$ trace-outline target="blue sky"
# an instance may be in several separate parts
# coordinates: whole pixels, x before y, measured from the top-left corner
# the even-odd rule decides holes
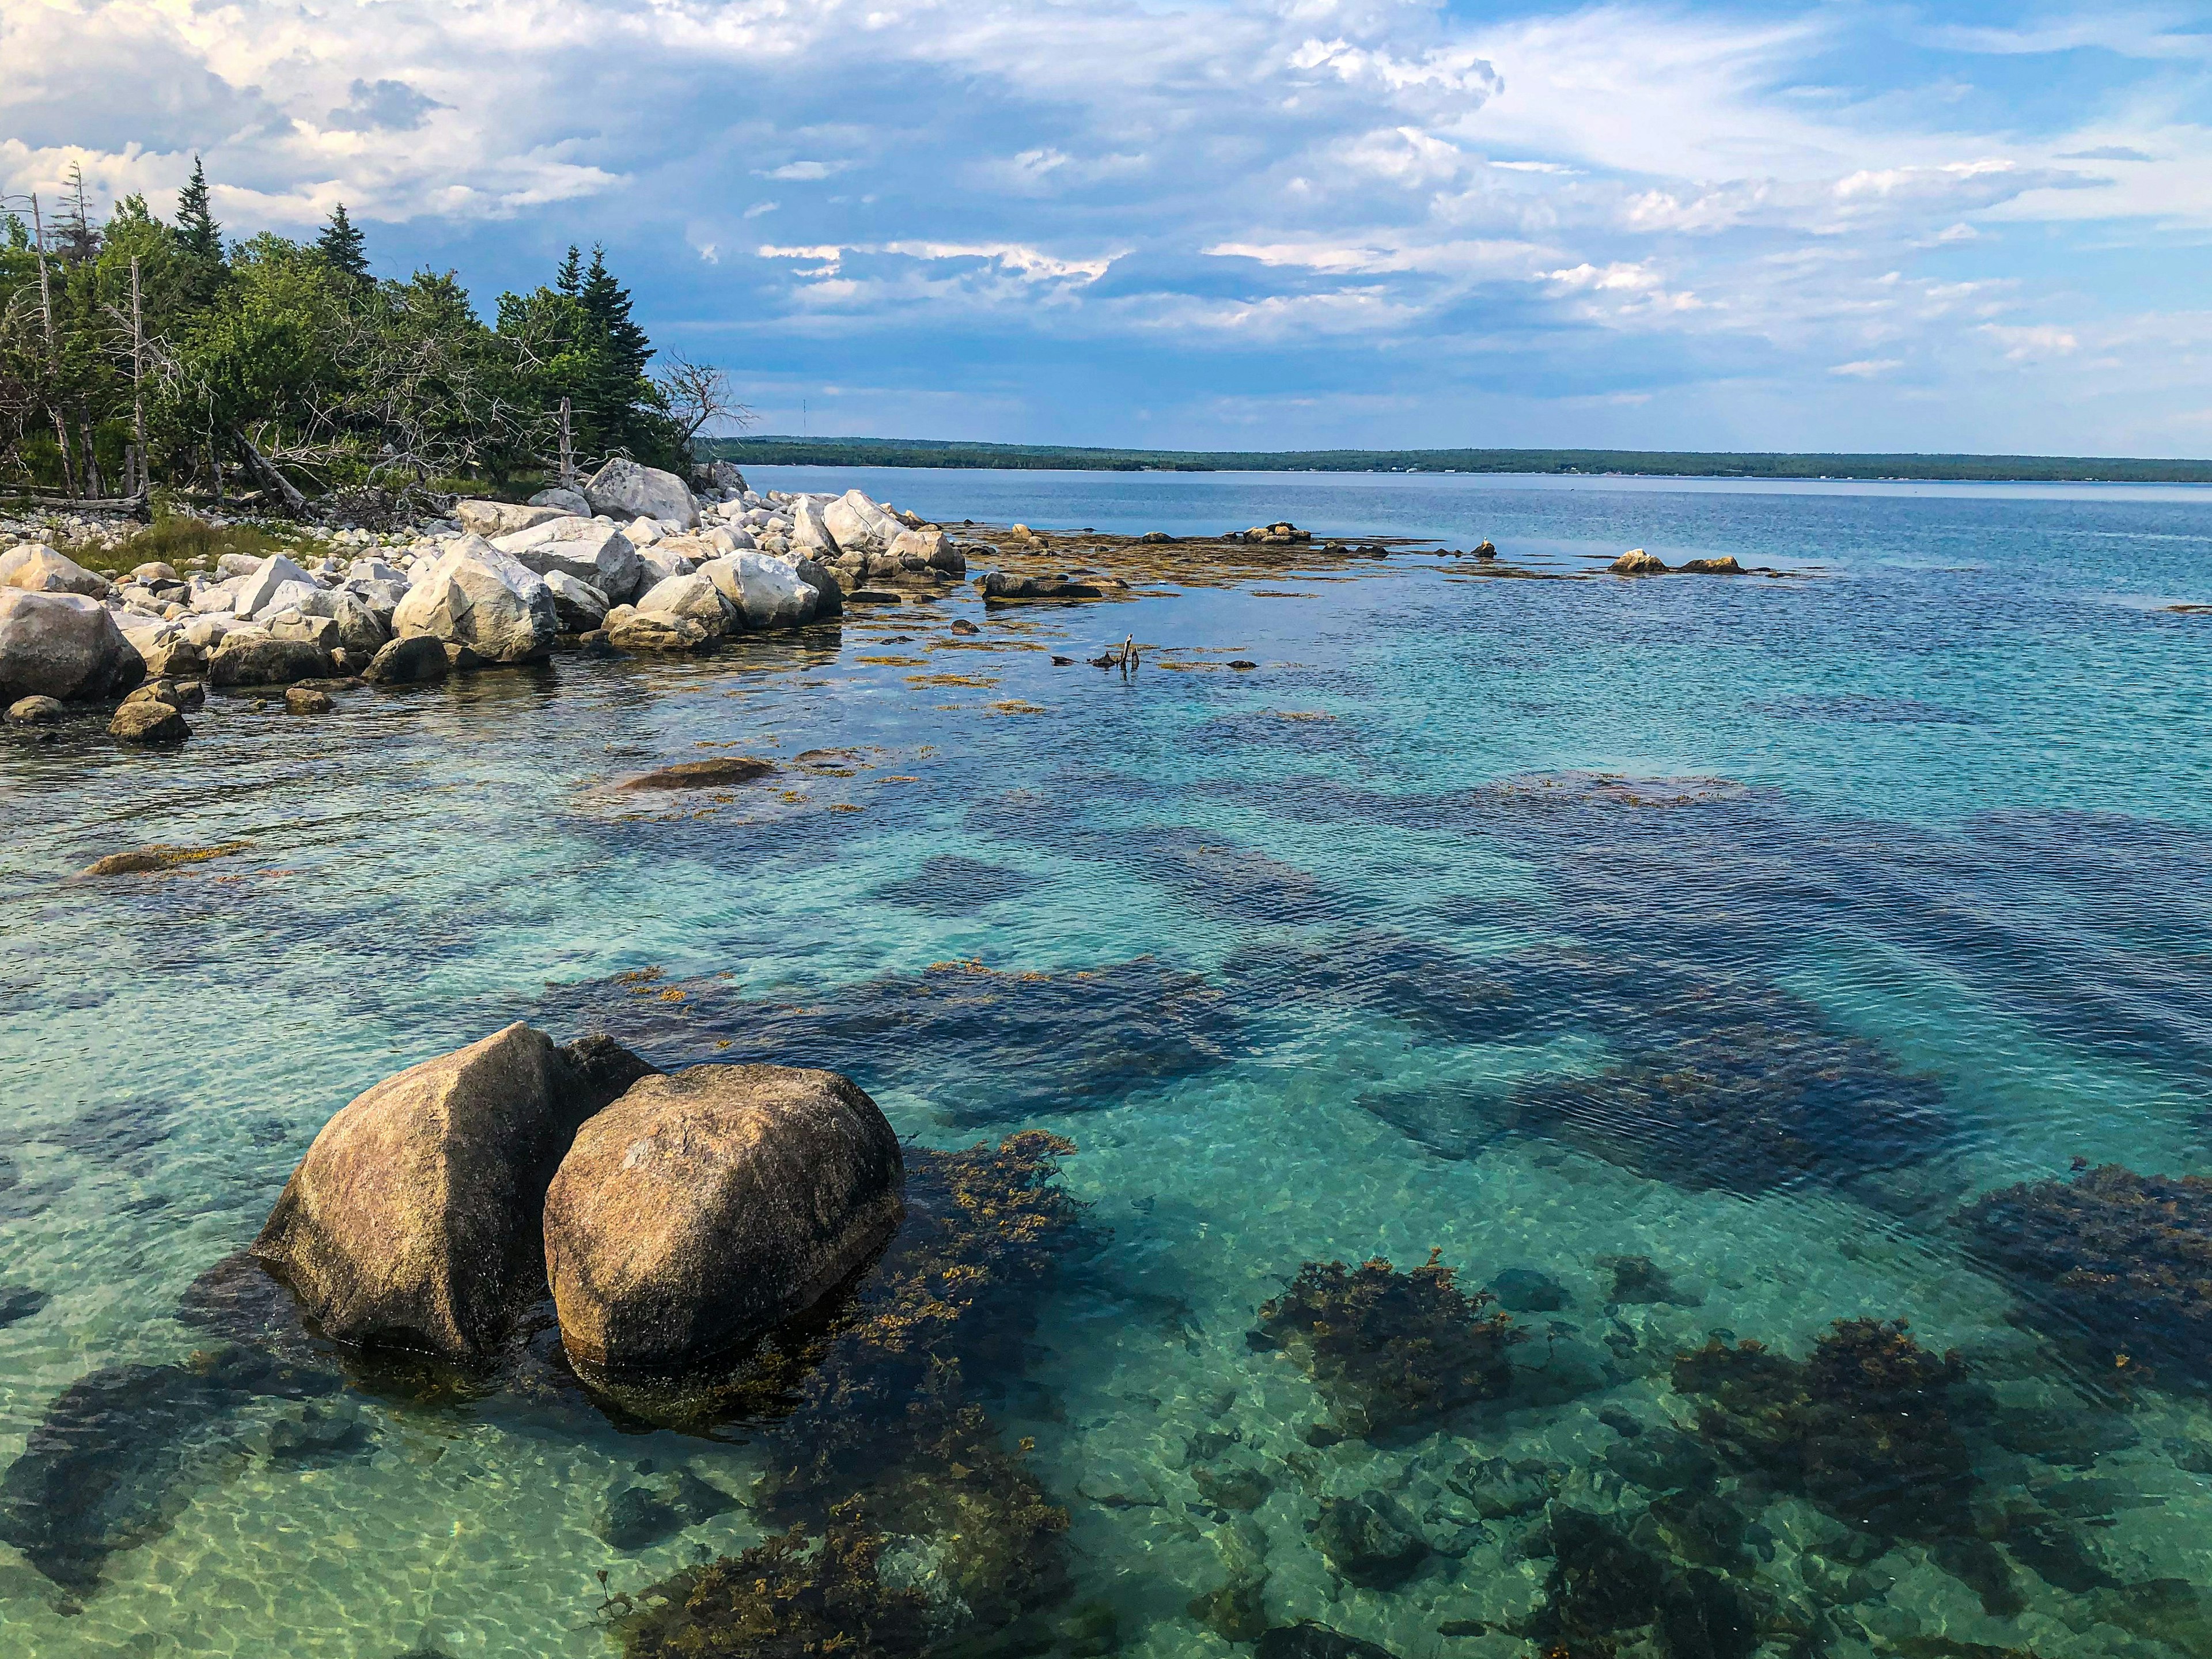
[[[341,198],[367,229],[380,270],[456,267],[487,309],[500,289],[542,281],[567,243],[604,241],[656,339],[725,366],[770,431],[814,432],[1179,447],[1531,445],[2212,455],[2212,4],[1473,4],[1465,0],[4,0],[0,35],[0,191],[51,190],[74,159],[101,190],[171,194],[202,152],[228,229],[307,231]]]

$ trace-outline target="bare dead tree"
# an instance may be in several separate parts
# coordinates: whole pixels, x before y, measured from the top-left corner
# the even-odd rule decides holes
[[[725,371],[716,367],[694,362],[678,352],[667,352],[655,381],[670,416],[681,431],[683,448],[690,457],[695,439],[708,427],[726,422],[740,428],[755,424],[759,417],[750,407],[736,401]]]

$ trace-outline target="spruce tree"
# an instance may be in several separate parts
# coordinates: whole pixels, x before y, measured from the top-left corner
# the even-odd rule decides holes
[[[579,248],[572,243],[568,249],[566,257],[556,272],[556,287],[557,293],[572,299],[579,295],[582,280]]]
[[[362,233],[351,223],[342,202],[337,204],[314,245],[317,253],[333,269],[357,281],[369,281],[369,270]]]
[[[59,258],[68,264],[88,264],[99,255],[100,234],[92,218],[90,203],[80,163],[71,161],[67,191],[63,197],[56,226]]]
[[[181,248],[190,257],[210,267],[221,266],[224,258],[220,227],[212,218],[210,191],[200,158],[196,155],[191,177],[179,194],[177,220],[177,233]]]

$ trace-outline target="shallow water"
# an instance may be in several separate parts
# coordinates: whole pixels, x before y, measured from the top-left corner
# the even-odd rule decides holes
[[[2017,1609],[1994,1613],[1930,1537],[1886,1537],[1833,1571],[1817,1505],[1730,1474],[1722,1489],[1752,1541],[1715,1559],[1761,1606],[1763,1644],[1857,1652],[2212,1655],[2212,1616],[2130,1586],[2212,1583],[2212,1413],[2185,1375],[2118,1388],[2085,1334],[1978,1267],[1954,1218],[1975,1195],[2087,1161],[2177,1176],[2212,1166],[2212,725],[2201,696],[2211,620],[2160,609],[2212,599],[2212,492],[2179,489],[1723,486],[1656,481],[882,472],[830,475],[934,517],[1180,533],[1290,518],[1323,532],[1494,541],[1508,562],[1576,574],[1631,545],[1797,571],[1790,579],[1500,580],[1425,556],[1101,606],[985,613],[972,594],[684,664],[579,660],[348,701],[326,721],[227,701],[179,756],[125,753],[87,724],[54,746],[1,745],[0,1058],[9,1132],[0,1158],[5,1281],[51,1297],[0,1329],[0,1462],[17,1458],[80,1378],[129,1379],[98,1560],[69,1583],[0,1544],[0,1643],[23,1654],[590,1655],[612,1651],[599,1602],[763,1533],[742,1507],[634,1550],[603,1540],[609,1490],[681,1467],[742,1496],[758,1449],[494,1400],[428,1408],[363,1395],[347,1443],[309,1457],[272,1449],[269,1425],[319,1405],[258,1383],[206,1404],[179,1296],[252,1234],[321,1122],[374,1080],[523,1018],[565,1037],[605,1028],[661,1064],[766,1057],[849,1071],[916,1143],[951,1147],[1035,1126],[1077,1141],[1064,1173],[1091,1224],[994,1407],[1071,1522],[1076,1601],[1111,1604],[1125,1654],[1228,1653],[1186,1604],[1230,1579],[1259,1583],[1268,1624],[1312,1617],[1413,1658],[1523,1651],[1553,1571],[1520,1517],[1493,1517],[1390,1586],[1350,1583],[1310,1530],[1327,1501],[1380,1490],[1413,1512],[1471,1459],[1541,1460],[1562,1504],[1630,1524],[1656,1501],[1625,1452],[1698,1416],[1666,1363],[1717,1329],[1800,1357],[1838,1318],[1903,1318],[2008,1402],[2099,1426],[2072,1462],[1974,1441],[1983,1515],[2016,1495],[2071,1540],[2058,1555],[2007,1532]],[[1556,1279],[1565,1305],[1523,1314],[1553,1379],[1401,1437],[1308,1443],[1328,1405],[1293,1362],[1246,1336],[1303,1262],[1439,1251],[1471,1286],[1521,1267]],[[722,746],[784,763],[774,784],[653,812],[608,782]],[[155,878],[75,878],[108,851],[240,839],[249,851]],[[1133,676],[1051,664],[1129,633],[1148,647]],[[1607,1258],[1649,1256],[1673,1299],[1623,1301]],[[1256,1508],[1214,1502],[1228,1468],[1265,1477]]]

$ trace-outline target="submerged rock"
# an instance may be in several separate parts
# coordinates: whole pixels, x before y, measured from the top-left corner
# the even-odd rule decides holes
[[[608,1097],[607,1083],[626,1082],[644,1066],[636,1060],[594,1087],[543,1034],[519,1023],[473,1045],[401,1072],[358,1097],[325,1125],[285,1187],[252,1252],[296,1293],[305,1311],[332,1340],[357,1346],[409,1348],[463,1361],[483,1359],[496,1349],[521,1299],[542,1285],[538,1217],[547,1182],[576,1126]]]
[[[31,1287],[18,1285],[0,1285],[0,1329],[33,1316],[44,1309],[51,1300],[48,1293]]]
[[[153,872],[234,855],[247,849],[252,843],[242,841],[232,841],[208,846],[179,846],[160,844],[103,856],[82,872],[88,878]]]
[[[676,1373],[729,1350],[814,1302],[867,1261],[896,1229],[902,1211],[903,1165],[896,1137],[872,1099],[849,1079],[831,1073],[758,1065],[702,1066],[643,1079],[581,1127],[554,1178],[544,1205],[544,1258],[567,1352],[581,1364],[613,1372]]]
[[[1386,1493],[1371,1489],[1359,1498],[1323,1498],[1315,1530],[1316,1541],[1332,1566],[1345,1578],[1363,1588],[1389,1589],[1404,1582],[1418,1570],[1431,1552],[1413,1521]]]
[[[1759,1642],[1756,1610],[1743,1591],[1724,1577],[1700,1569],[1686,1569],[1633,1543],[1610,1518],[1556,1505],[1549,1513],[1547,1529],[1553,1565],[1534,1632],[1547,1650],[1577,1654],[1634,1649],[1640,1638],[1667,1659],[1748,1659]]]
[[[234,1411],[256,1397],[303,1398],[330,1394],[339,1385],[332,1375],[284,1364],[245,1349],[227,1348],[183,1364],[129,1364],[96,1371],[73,1383],[54,1401],[0,1482],[0,1539],[19,1549],[39,1571],[70,1589],[88,1590],[97,1585],[108,1556],[157,1536],[181,1513],[193,1474],[208,1457],[235,1444]]]
[[[687,1470],[680,1469],[653,1486],[623,1483],[611,1490],[596,1531],[610,1547],[628,1552],[643,1549],[739,1506],[733,1496]]]
[[[1570,1307],[1572,1298],[1564,1285],[1552,1275],[1534,1268],[1512,1267],[1503,1270],[1492,1277],[1488,1288],[1500,1306],[1510,1311],[1546,1312]]]
[[[669,791],[735,786],[753,781],[775,772],[775,763],[752,757],[732,756],[672,764],[625,781],[619,787],[625,791]]]

